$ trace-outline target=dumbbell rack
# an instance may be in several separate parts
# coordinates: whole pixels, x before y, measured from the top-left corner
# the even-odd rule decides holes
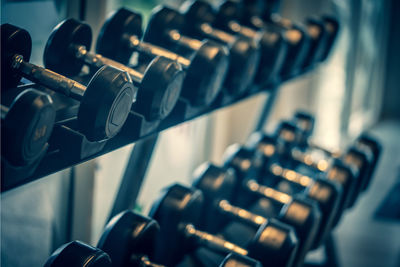
[[[110,213],[110,218],[124,210],[133,208],[135,204],[158,138],[158,134],[167,129],[208,114],[214,111],[225,108],[260,94],[268,94],[254,130],[262,130],[278,95],[280,85],[312,70],[315,66],[296,75],[274,83],[267,86],[253,85],[248,89],[246,94],[240,97],[233,98],[224,90],[212,106],[205,108],[195,108],[183,99],[179,100],[172,114],[162,121],[147,122],[140,114],[131,112],[123,129],[116,137],[102,142],[90,142],[76,130],[76,116],[79,103],[32,83],[23,84],[7,92],[15,94],[29,88],[38,88],[47,92],[51,95],[55,103],[57,111],[56,123],[46,151],[33,163],[27,166],[19,167],[12,166],[2,156],[1,163],[1,193],[8,191],[62,170],[95,158],[132,143],[135,143],[129,159],[112,209]],[[331,236],[325,245],[326,256],[328,265],[323,266],[338,266],[333,237]],[[89,79],[85,76],[79,76],[74,79],[83,83]],[[321,266],[317,265],[307,264],[303,266]]]
[[[30,88],[38,88],[45,91],[51,95],[54,101],[57,111],[56,123],[47,148],[37,160],[29,165],[25,166],[13,166],[2,157],[1,162],[1,192],[4,192],[81,163],[105,154],[129,144],[137,142],[135,151],[140,148],[146,137],[153,136],[169,128],[222,108],[232,105],[257,94],[266,92],[272,95],[268,99],[268,106],[272,106],[275,93],[277,88],[276,84],[264,87],[254,85],[249,88],[248,93],[238,98],[232,98],[226,93],[221,94],[213,106],[205,108],[195,108],[183,100],[178,101],[177,105],[171,115],[162,121],[146,121],[143,116],[133,112],[131,112],[125,125],[121,132],[115,137],[106,141],[96,142],[90,142],[81,134],[76,129],[76,116],[79,105],[79,103],[32,83],[25,83],[4,93],[16,95],[17,93]],[[84,76],[78,76],[75,80],[84,82],[88,78]],[[140,165],[146,165],[142,160]],[[133,155],[138,152],[132,152]]]

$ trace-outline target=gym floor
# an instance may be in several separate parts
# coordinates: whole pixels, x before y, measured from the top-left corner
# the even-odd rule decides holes
[[[383,146],[383,152],[379,162],[373,179],[368,190],[360,197],[355,207],[347,212],[342,219],[340,224],[334,232],[334,239],[335,239],[340,266],[347,267],[376,267],[380,266],[391,267],[400,266],[400,218],[398,217],[400,210],[400,193],[398,187],[400,180],[400,143],[398,139],[400,136],[400,123],[397,121],[386,121],[377,125],[371,132],[375,136],[379,139]],[[385,201],[389,198],[397,200],[397,204],[392,205],[393,209],[389,210],[397,218],[385,218],[381,216],[377,216],[377,211],[382,209],[382,202],[389,203]],[[392,190],[397,187],[397,194]]]

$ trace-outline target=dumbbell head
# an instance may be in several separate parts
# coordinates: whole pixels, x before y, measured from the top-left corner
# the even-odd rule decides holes
[[[233,41],[228,43],[224,42],[230,48],[230,63],[227,78],[225,81],[225,87],[229,90],[231,94],[236,96],[243,94],[253,81],[258,70],[260,58],[260,52],[258,40],[238,35],[233,37]],[[182,9],[185,13],[186,22],[184,26],[186,32],[193,32],[197,25],[204,23],[212,24],[215,19],[214,11],[210,5],[203,1],[186,1],[184,5],[182,5]],[[207,28],[202,30],[207,36],[214,30],[211,28]],[[224,32],[221,32],[222,35],[230,35]]]
[[[362,133],[357,139],[356,142],[356,146],[360,147],[362,149],[369,149],[372,153],[372,161],[370,162],[370,166],[367,175],[368,179],[363,188],[363,190],[367,189],[368,185],[369,185],[374,173],[378,161],[382,150],[382,147],[380,143],[372,136],[366,133]]]
[[[327,44],[325,47],[325,49],[322,54],[320,59],[318,60],[322,61],[326,60],[329,56],[336,41],[339,30],[340,25],[337,19],[331,16],[327,15],[326,15],[322,17],[322,18],[327,34]]]
[[[147,217],[142,216],[130,210],[129,211],[125,211],[113,217],[107,225],[97,245],[97,247],[107,253],[110,257],[114,266],[141,266],[142,257],[151,257],[154,250],[154,248],[156,237],[160,230],[157,222]]]
[[[193,177],[194,179],[193,186],[202,191],[205,205],[203,206],[202,215],[198,226],[203,229],[207,229],[208,231],[213,232],[220,230],[225,221],[220,215],[218,218],[219,211],[217,202],[220,200],[231,200],[234,192],[234,188],[236,181],[233,169],[227,169],[219,167],[209,162],[206,162],[199,166],[194,172]]]
[[[2,124],[2,144],[3,154],[11,164],[18,166],[26,165],[37,159],[44,151],[48,140],[51,134],[54,125],[56,113],[52,100],[48,94],[32,89],[28,89],[18,95],[11,104]]]
[[[362,191],[366,187],[369,180],[368,173],[369,175],[369,169],[373,161],[373,157],[372,152],[368,150],[362,149],[354,145],[349,147],[343,155],[342,159],[346,165],[347,164],[356,169],[357,182],[355,188],[356,193],[354,194],[352,199],[350,202],[350,208],[354,205],[358,196]]]
[[[314,130],[315,122],[315,120],[314,116],[307,112],[303,111],[298,111],[294,114],[293,119],[293,121],[300,131],[301,133],[301,144],[305,144],[307,140],[312,134]]]
[[[260,262],[253,259],[249,257],[245,256],[235,253],[230,253],[229,255],[224,258],[223,262],[218,266],[221,267],[262,267],[262,265]]]
[[[181,228],[183,225],[188,223],[196,225],[200,218],[200,213],[197,211],[201,210],[203,203],[203,196],[200,191],[188,188],[179,184],[175,184],[165,190],[159,199],[153,205],[149,214],[153,218],[158,222],[162,230],[157,239],[155,248],[154,259],[158,262],[169,265],[174,265],[180,261],[183,256],[194,249],[185,237]]]
[[[349,206],[350,202],[353,197],[353,195],[357,193],[356,187],[357,183],[357,176],[356,178],[357,171],[351,166],[346,164],[340,159],[333,159],[331,166],[326,173],[326,179],[333,181],[341,185],[343,195],[339,204],[338,211],[333,221],[333,227],[337,225],[345,209]]]
[[[29,61],[31,55],[32,43],[31,37],[29,33],[25,30],[10,24],[3,24],[0,26],[1,36],[1,78],[1,91],[5,90],[9,88],[16,87],[20,81],[21,77],[12,67],[13,58],[15,54],[21,55],[27,61]]]
[[[304,69],[308,69],[316,64],[320,63],[321,59],[328,44],[328,34],[324,25],[323,21],[313,18],[307,18],[305,21],[304,26],[310,38],[310,46],[306,57],[303,63],[302,68]]]
[[[111,262],[110,257],[106,253],[99,249],[88,245],[82,242],[78,241],[73,241],[62,246],[55,251],[46,262],[44,266],[47,267],[78,267],[82,266],[93,267],[109,267],[114,266]]]
[[[132,49],[129,48],[126,38],[132,35],[137,36],[138,40],[143,36],[142,26],[142,17],[140,14],[125,8],[120,8],[109,16],[103,25],[98,36],[96,44],[96,51],[102,55],[113,59],[124,64],[128,64],[132,55]]]
[[[190,64],[186,69],[186,76],[183,88],[182,95],[187,98],[196,105],[207,105],[211,103],[219,93],[226,76],[228,69],[229,60],[228,53],[223,46],[213,41],[208,40],[204,40],[199,48],[193,52],[190,58]],[[165,37],[167,30],[175,29],[179,31],[186,22],[184,18],[179,12],[164,6],[158,6],[153,10],[148,23],[143,40],[147,42],[157,44],[164,47],[170,47],[175,46]],[[180,34],[178,31],[176,34]]]
[[[48,68],[63,75],[70,76],[74,76],[80,73],[85,62],[76,57],[72,52],[71,46],[75,45],[84,46],[88,50],[90,50],[92,39],[92,32],[90,26],[87,24],[79,22],[73,19],[68,19],[58,24],[53,30],[46,44],[43,59],[44,65]]]
[[[93,76],[90,80],[81,101],[78,113],[78,126],[81,132],[86,136],[89,141],[96,141],[111,138],[117,134],[121,129],[130,111],[133,102],[135,91],[128,74],[110,66],[102,66]]]

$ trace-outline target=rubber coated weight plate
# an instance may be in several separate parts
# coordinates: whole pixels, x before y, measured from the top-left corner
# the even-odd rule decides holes
[[[185,76],[179,64],[164,57],[156,57],[148,66],[144,73],[145,73],[140,89],[137,96],[138,101],[135,104],[135,108],[144,114],[149,121],[165,118],[173,109],[180,95],[183,81]]]
[[[104,56],[115,60],[124,64],[128,64],[132,53],[132,50],[128,48],[127,40],[124,40],[124,35],[135,35],[140,39],[142,35],[142,19],[141,15],[130,10],[125,9],[121,8],[109,17],[104,24],[99,34],[97,41],[96,48],[96,52]]]
[[[171,45],[164,36],[165,36],[165,31],[169,29],[181,30],[184,24],[186,23],[184,18],[181,14],[174,10],[163,6],[159,6],[152,10],[143,39],[143,41],[160,45],[160,46],[167,47]]]
[[[73,241],[57,249],[47,261],[44,267],[65,267],[77,266],[94,267],[109,267],[113,266],[110,258],[107,254],[100,250],[96,248],[90,246],[79,241]]]
[[[54,124],[56,113],[52,101],[48,95],[33,89],[30,89],[20,93],[11,105],[3,125],[2,126],[2,135],[4,154],[11,163],[18,166],[26,165],[34,161],[41,153],[51,134]]]
[[[184,83],[182,95],[188,98],[197,105],[210,105],[212,102],[220,91],[222,84],[225,79],[228,70],[229,60],[224,51],[220,49],[221,46],[215,42],[208,40],[207,39],[191,59],[190,67],[187,69],[185,83]]]
[[[86,136],[89,141],[101,140],[113,137],[120,131],[129,113],[132,103],[132,99],[136,99],[135,95],[136,90],[130,82],[132,80],[128,74],[110,66],[102,66],[95,74],[90,81],[83,97],[81,101],[78,113],[78,126],[81,132]],[[119,88],[124,85],[122,89]]]
[[[20,81],[21,77],[12,67],[11,63],[15,54],[22,55],[25,61],[29,61],[31,53],[32,45],[32,41],[29,33],[25,30],[17,27],[10,24],[3,24],[0,29],[1,33],[1,89],[2,91],[9,88],[16,87]]]
[[[154,241],[159,231],[159,227],[156,221],[150,219],[139,215],[130,210],[121,213],[115,216],[106,227],[97,245],[97,247],[107,253],[111,258],[114,266],[130,266],[132,256],[152,255],[154,248]]]
[[[87,50],[90,50],[92,38],[92,33],[89,25],[77,21],[73,19],[67,19],[56,26],[52,32],[46,44],[43,60],[45,67],[66,76],[71,76],[78,75],[80,72],[84,63],[83,61],[72,55],[71,45],[80,45],[85,46]]]

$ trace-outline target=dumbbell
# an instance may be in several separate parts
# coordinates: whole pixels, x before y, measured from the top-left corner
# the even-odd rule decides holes
[[[308,35],[302,27],[293,24],[288,20],[282,20],[275,16],[272,20],[269,15],[265,14],[262,3],[259,1],[243,1],[241,8],[241,12],[242,14],[240,22],[244,25],[259,30],[266,29],[270,29],[281,32],[288,42],[288,51],[282,68],[280,74],[284,80],[302,71],[302,67],[310,47],[310,39]]]
[[[189,57],[184,57],[161,47],[140,40],[142,35],[142,17],[139,13],[123,8],[121,8],[111,15],[104,24],[98,37],[96,49],[98,53],[102,54],[125,64],[129,62],[133,52],[140,52],[139,56],[139,60],[150,56],[163,56],[179,62],[186,71],[186,76],[184,80],[181,95],[190,101],[193,106],[207,106],[211,104],[219,92],[226,74],[229,60],[228,52],[225,47],[211,41],[200,41],[180,35],[176,32],[174,36],[169,36],[157,35],[158,39],[165,37],[172,41],[188,48],[191,52]],[[146,31],[150,34],[155,34],[160,31],[154,24],[156,19],[166,19],[153,15],[147,27]],[[160,43],[155,40],[148,40],[155,44]]]
[[[59,247],[48,259],[43,267],[107,267],[116,266],[112,263],[108,254],[101,250],[97,248],[91,246],[80,241],[73,241]]]
[[[292,120],[298,128],[299,136],[299,145],[302,147],[309,147],[312,149],[316,149],[320,150],[324,153],[331,157],[339,157],[345,152],[335,151],[330,151],[310,141],[309,140],[313,130],[315,121],[314,117],[308,113],[299,111],[295,113]],[[379,142],[373,137],[363,132],[354,142],[354,146],[363,150],[369,150],[372,154],[372,159],[369,163],[369,167],[366,176],[366,181],[367,182],[363,183],[362,190],[365,190],[368,186],[372,177],[381,152],[382,148]]]
[[[124,71],[129,74],[137,90],[136,100],[131,109],[142,115],[149,121],[160,120],[166,117],[173,109],[178,99],[181,89],[183,83],[184,75],[179,64],[172,60],[162,57],[157,57],[149,63],[146,69],[143,73],[118,62],[95,53],[89,51],[92,39],[92,32],[89,25],[78,21],[74,19],[67,19],[56,26],[46,44],[44,55],[44,64],[48,68],[65,75],[76,75],[81,72],[83,65],[87,65],[91,68],[96,70],[106,65],[112,66]]]
[[[230,54],[230,62],[227,77],[225,80],[225,87],[232,96],[239,96],[245,93],[246,91],[253,82],[259,66],[260,54],[259,41],[238,35],[233,35],[223,31],[216,29],[209,24],[213,22],[203,15],[200,9],[199,11],[195,1],[192,5],[189,1],[182,5],[183,16],[171,9],[164,7],[158,11],[164,13],[165,17],[182,16],[178,19],[175,19],[173,23],[164,23],[170,30],[172,25],[177,25],[176,28],[181,29],[182,33],[192,36],[199,39],[207,38],[221,43],[228,46]]]
[[[92,77],[87,86],[85,86],[73,80],[49,70],[30,63],[25,61],[19,50],[23,45],[27,46],[31,46],[31,37],[27,31],[10,24],[3,24],[1,27],[1,36],[6,45],[2,47],[2,66],[7,66],[6,70],[9,73],[4,73],[3,79],[9,77],[20,77],[22,76],[51,90],[59,92],[76,100],[80,101],[80,104],[77,117],[78,129],[90,141],[99,141],[113,137],[120,131],[129,113],[135,94],[135,89],[128,74],[119,70],[109,66],[105,66],[99,69]],[[28,49],[21,49],[22,53]]]
[[[301,187],[309,183],[309,179],[306,173],[319,181],[324,180],[328,180],[340,186],[342,192],[337,209],[336,216],[334,220],[333,227],[338,222],[344,210],[349,204],[353,194],[355,193],[355,188],[357,180],[356,171],[339,159],[334,159],[328,169],[321,175],[317,173],[304,171],[301,167],[298,172],[297,168],[293,169],[292,168],[288,178],[287,172],[283,176],[283,168],[279,167],[275,169],[275,172],[279,171],[283,180],[291,180],[291,182]],[[279,156],[276,152],[276,139],[269,135],[259,132],[255,132],[249,136],[247,143],[248,149],[254,150],[253,171],[256,177],[261,177],[274,171],[270,166],[279,161]],[[321,199],[320,202],[327,202]],[[333,193],[331,197],[335,197]],[[332,198],[332,205],[334,202]]]
[[[274,76],[278,75],[287,52],[287,42],[281,33],[275,30],[266,31],[268,30],[257,31],[251,28],[242,25],[238,22],[240,9],[239,3],[231,0],[225,0],[220,4],[216,10],[208,3],[204,1],[196,1],[197,8],[198,12],[202,12],[202,16],[209,18],[209,23],[212,22],[212,26],[232,34],[239,34],[254,39],[259,40],[261,54],[259,66],[255,78],[255,82],[262,85],[269,83]]]
[[[231,220],[246,224],[247,225],[261,229],[269,228],[269,231],[276,231],[281,233],[285,238],[276,238],[275,242],[271,243],[269,247],[265,246],[264,256],[269,259],[269,264],[273,266],[293,266],[297,249],[297,245],[298,241],[295,232],[293,228],[272,218],[270,219],[254,214],[244,209],[232,205],[228,202],[232,197],[234,187],[237,181],[232,170],[222,168],[207,162],[198,167],[194,173],[194,181],[193,186],[202,191],[204,198],[204,205],[202,210],[198,227],[205,230],[210,233],[218,233],[223,229],[224,225]]]
[[[108,253],[113,263],[113,267],[140,266],[142,267],[147,266],[160,267],[164,265],[151,262],[149,258],[153,255],[156,238],[160,231],[160,227],[156,221],[148,217],[143,216],[130,210],[127,210],[113,217],[107,225],[97,245],[98,248]],[[231,254],[225,258],[224,262],[219,266],[232,266],[228,264],[235,264],[247,266],[259,266],[255,261],[249,258],[234,254]]]
[[[49,95],[34,89],[28,89],[23,91],[15,97],[12,103],[8,106],[4,105],[0,105],[1,109],[1,115],[2,155],[12,164],[16,166],[25,166],[35,161],[44,151],[54,125],[56,113],[51,97]],[[2,81],[8,78],[3,76]]]
[[[156,242],[154,258],[157,261],[170,266],[174,265],[180,261],[185,254],[192,252],[199,248],[207,248],[222,255],[228,254],[232,252],[242,255],[249,256],[260,261],[264,266],[268,266],[269,258],[264,256],[265,250],[276,242],[276,237],[284,235],[278,228],[274,229],[267,227],[265,228],[261,227],[246,249],[225,240],[219,237],[197,229],[194,227],[198,223],[200,214],[198,211],[202,209],[203,201],[203,196],[201,191],[178,184],[175,184],[165,190],[162,195],[153,205],[149,214],[153,218],[158,221],[161,230]],[[284,236],[284,238],[293,238]]]
[[[296,125],[289,121],[282,121],[279,125],[276,131],[277,145],[277,149],[287,163],[292,164],[291,168],[294,168],[296,165],[301,164],[310,167],[316,171],[324,172],[331,166],[330,161],[335,158],[340,158],[343,162],[356,170],[356,180],[355,193],[352,197],[352,201],[350,201],[350,206],[354,205],[358,195],[366,184],[370,178],[368,176],[370,167],[373,161],[373,156],[372,151],[353,145],[346,149],[346,151],[337,155],[330,154],[330,157],[318,160],[314,160],[312,156],[312,151],[327,153],[326,149],[315,149],[311,148],[310,151],[305,151],[297,148],[298,139],[297,129]]]

